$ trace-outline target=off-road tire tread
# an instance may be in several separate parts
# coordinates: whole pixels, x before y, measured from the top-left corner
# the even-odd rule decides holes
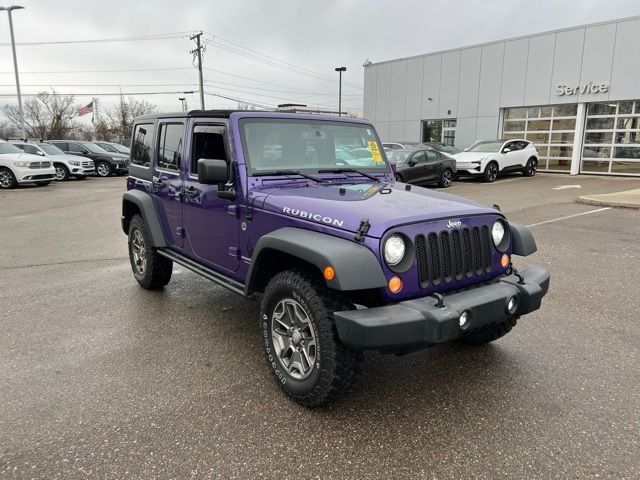
[[[511,317],[504,321],[496,324],[488,325],[477,330],[469,333],[460,338],[460,342],[470,345],[484,345],[494,341],[508,334],[516,325],[519,317]]]
[[[267,301],[274,289],[284,284],[289,285],[299,290],[310,307],[314,310],[313,314],[316,318],[316,326],[322,347],[321,374],[319,382],[312,392],[306,395],[295,395],[283,388],[288,395],[301,404],[308,407],[315,407],[328,403],[347,392],[353,384],[358,372],[362,358],[362,353],[348,348],[340,341],[332,312],[353,309],[354,305],[339,292],[329,289],[319,277],[318,273],[305,269],[293,269],[280,272],[271,279],[262,298],[260,319],[265,310]],[[260,325],[262,330],[262,319]],[[331,345],[328,349],[327,344]]]
[[[161,289],[168,284],[172,276],[173,262],[165,257],[158,254],[157,250],[152,245],[151,239],[146,227],[144,220],[141,215],[134,215],[131,220],[129,228],[129,252],[130,250],[131,233],[134,228],[138,228],[142,233],[147,253],[147,262],[144,277],[140,280],[135,274],[132,257],[130,253],[130,261],[132,264],[132,270],[134,270],[134,276],[140,285],[147,290],[157,290]]]

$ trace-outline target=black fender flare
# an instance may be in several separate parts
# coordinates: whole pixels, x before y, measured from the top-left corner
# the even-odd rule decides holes
[[[154,247],[159,248],[164,248],[167,246],[161,226],[153,197],[148,193],[137,190],[129,190],[123,194],[122,217],[122,228],[124,233],[128,235],[128,222],[130,222],[128,205],[132,204],[136,206],[140,212],[144,220],[152,241]]]
[[[326,281],[328,287],[337,290],[345,291],[381,288],[387,285],[386,279],[378,260],[371,250],[364,246],[353,241],[318,232],[292,227],[284,227],[261,237],[257,243],[248,272],[245,287],[245,294],[250,295],[256,291],[256,282],[262,261],[270,252],[277,251],[303,260],[315,266],[322,273],[326,266],[331,266],[335,272],[334,278]]]
[[[512,251],[514,255],[523,256],[531,255],[537,251],[537,246],[534,238],[530,230],[525,226],[518,224],[509,222],[510,231],[512,246]]]

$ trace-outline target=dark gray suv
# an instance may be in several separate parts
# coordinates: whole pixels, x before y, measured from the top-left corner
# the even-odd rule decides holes
[[[80,155],[91,159],[94,163],[96,173],[102,177],[107,177],[113,174],[123,175],[128,173],[129,159],[127,155],[107,151],[92,142],[84,141],[60,140],[49,140],[46,142],[56,146],[67,154]]]

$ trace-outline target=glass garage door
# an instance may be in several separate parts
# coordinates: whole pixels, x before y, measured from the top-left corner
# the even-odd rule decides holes
[[[563,104],[550,106],[509,108],[504,110],[503,137],[509,139],[523,138],[534,143],[539,153],[539,170],[563,172],[569,172],[573,150],[577,111],[577,104]]]
[[[582,155],[581,172],[587,173],[640,175],[640,100],[635,101],[587,104],[587,110],[584,143]]]

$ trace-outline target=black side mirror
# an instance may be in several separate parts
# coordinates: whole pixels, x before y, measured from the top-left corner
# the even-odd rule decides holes
[[[407,165],[410,167],[412,167],[416,165],[416,164],[415,160],[411,159],[407,161]]]
[[[228,165],[225,160],[215,159],[206,159],[202,158],[197,161],[198,169],[198,181],[203,184],[218,185],[218,197],[223,199],[234,200],[235,198],[235,192],[232,190],[223,190],[222,188],[229,179],[228,169]]]

